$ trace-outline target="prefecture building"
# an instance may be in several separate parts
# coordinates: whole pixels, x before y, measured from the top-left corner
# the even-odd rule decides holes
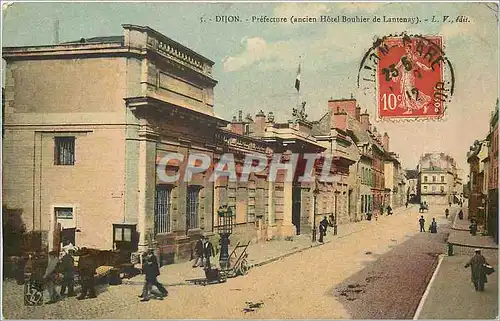
[[[215,115],[213,89],[217,82],[211,75],[213,62],[150,28],[123,24],[123,35],[114,37],[100,37],[53,45],[3,48],[3,58],[7,61],[5,95],[5,136],[3,142],[3,201],[8,207],[23,209],[22,217],[28,229],[42,231],[43,242],[52,249],[58,224],[71,232],[67,236],[76,245],[101,248],[114,248],[118,242],[137,238],[138,248],[144,248],[153,243],[182,255],[189,251],[192,240],[204,230],[213,230],[213,186],[200,173],[189,183],[162,184],[156,176],[156,163],[165,153],[174,152],[186,155],[195,152],[202,152],[212,156],[216,150],[215,131],[228,123]]]

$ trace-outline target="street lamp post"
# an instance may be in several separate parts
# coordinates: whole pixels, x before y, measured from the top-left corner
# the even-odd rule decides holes
[[[336,189],[334,193],[335,195],[335,208],[334,223],[333,229],[334,227],[334,235],[337,235],[337,197],[340,193],[341,192],[337,190]]]
[[[230,207],[225,205],[219,207],[218,214],[218,232],[220,236],[220,240],[221,250],[219,259],[220,267],[223,269],[227,269],[229,266],[229,246],[230,242],[229,237],[232,233],[233,221],[233,213]]]
[[[312,242],[315,242],[316,240],[316,204],[317,196],[319,193],[319,189],[317,188],[316,187],[313,191],[313,219],[312,238]]]

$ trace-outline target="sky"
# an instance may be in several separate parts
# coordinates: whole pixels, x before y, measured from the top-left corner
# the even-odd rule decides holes
[[[132,3],[14,3],[2,11],[2,46],[20,46],[54,44],[54,23],[59,19],[59,37],[61,42],[98,36],[123,35],[122,24],[132,24],[148,26],[194,50],[215,62],[213,75],[218,81],[215,91],[215,113],[229,120],[240,111],[254,115],[260,110],[274,113],[278,121],[288,121],[297,102],[297,93],[294,87],[300,55],[301,71],[300,101],[305,101],[309,120],[318,120],[327,110],[327,99],[351,98],[351,93],[371,115],[371,120],[379,132],[387,132],[390,137],[390,150],[398,154],[404,168],[415,168],[421,155],[427,152],[445,152],[455,158],[459,167],[468,173],[466,154],[475,139],[484,139],[488,132],[489,119],[499,95],[498,58],[498,8],[495,3],[334,3],[330,2],[298,3],[262,3],[162,3],[154,2]],[[444,121],[377,121],[375,99],[359,89],[356,83],[359,64],[375,38],[402,32],[426,35],[439,35],[443,37],[445,53],[452,63],[455,73],[455,92],[448,106]],[[322,15],[372,18],[376,16],[432,18],[434,14],[440,21],[445,14],[454,20],[459,14],[470,18],[470,23],[369,23],[231,23],[200,22],[201,18],[214,20],[217,15],[236,15],[243,19],[265,16],[272,17],[318,17]]]

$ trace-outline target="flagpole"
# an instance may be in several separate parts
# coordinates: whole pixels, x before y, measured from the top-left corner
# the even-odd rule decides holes
[[[299,79],[300,83],[299,81],[299,87],[297,91],[297,102],[296,106],[298,111],[301,109],[299,109],[300,105],[299,107],[300,93],[300,85],[301,79]],[[302,78],[301,75],[301,56],[299,56],[299,77]]]

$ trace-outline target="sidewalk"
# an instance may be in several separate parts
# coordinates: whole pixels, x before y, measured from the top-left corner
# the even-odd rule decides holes
[[[294,236],[292,240],[279,240],[265,241],[248,245],[247,252],[249,255],[247,260],[251,268],[270,263],[280,259],[305,250],[328,243],[336,239],[345,237],[354,233],[360,232],[376,222],[372,218],[372,221],[365,220],[358,222],[352,222],[344,224],[338,226],[338,234],[333,236],[333,227],[327,228],[327,234],[324,238],[325,243],[312,242],[310,234]],[[161,267],[161,273],[158,280],[166,286],[176,286],[189,284],[185,280],[199,278],[204,278],[204,272],[202,268],[192,268],[192,261],[178,263],[172,264]],[[124,284],[129,284],[142,285],[144,281],[144,275],[138,275],[133,278],[122,280]],[[395,210],[393,215],[403,214],[415,208],[413,205],[407,208],[403,206]],[[377,219],[382,220],[386,220],[392,216],[384,216]]]
[[[429,284],[429,291],[419,315],[414,318],[416,319],[494,319],[498,314],[498,271],[489,276],[485,288],[485,292],[476,292],[470,279],[471,275],[470,268],[466,269],[464,266],[472,255],[462,255],[460,256],[445,256],[441,264],[433,282]],[[494,250],[485,250],[483,254],[488,262],[494,266],[497,270],[496,262],[498,262],[498,252]],[[469,251],[473,252],[473,248]]]
[[[495,243],[492,237],[486,236],[482,236],[479,232],[476,236],[472,236],[469,231],[469,227],[470,223],[468,219],[468,213],[467,208],[462,208],[464,215],[464,219],[462,220],[458,219],[458,215],[455,215],[454,220],[450,234],[448,239],[448,243],[458,246],[478,248],[489,249],[498,249],[498,244]]]

